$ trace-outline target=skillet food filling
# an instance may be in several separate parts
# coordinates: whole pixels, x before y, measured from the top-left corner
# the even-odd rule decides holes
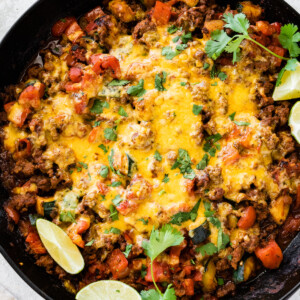
[[[265,268],[277,269],[283,258],[282,251],[300,228],[299,209],[300,205],[298,145],[291,135],[287,123],[292,100],[275,102],[271,97],[283,61],[247,38],[240,40],[234,51],[223,51],[229,38],[241,32],[227,25],[243,18],[246,35],[281,57],[289,55],[279,41],[282,24],[262,21],[264,10],[248,1],[242,2],[236,7],[220,7],[207,0],[190,0],[163,2],[148,0],[140,2],[114,0],[101,7],[97,7],[78,20],[72,17],[59,20],[53,27],[51,42],[39,55],[39,63],[30,67],[19,84],[9,87],[1,95],[5,111],[1,114],[2,130],[1,163],[2,181],[11,194],[4,206],[8,216],[10,230],[17,229],[24,238],[27,250],[35,257],[37,265],[58,276],[70,292],[75,293],[88,284],[101,279],[121,280],[141,292],[143,299],[157,299],[167,288],[170,299],[214,299],[235,293],[236,285],[248,280]],[[39,238],[35,225],[37,218],[46,218],[62,228],[80,249],[85,263],[84,269],[78,275],[70,275],[54,261]]]

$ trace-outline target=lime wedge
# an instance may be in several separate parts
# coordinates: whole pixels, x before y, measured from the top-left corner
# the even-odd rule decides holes
[[[43,244],[52,258],[54,259],[56,263],[62,267],[65,271],[71,274],[76,274],[80,272],[84,267],[84,260],[79,250],[75,244],[71,240],[67,234],[59,227],[53,223],[49,221],[42,219],[38,219],[36,223],[37,230]]]
[[[104,280],[102,281],[98,281],[90,284],[85,287],[78,292],[76,296],[76,300],[141,300],[141,297],[137,291],[131,287],[124,283],[120,281],[108,280]]]
[[[276,101],[281,100],[288,100],[300,97],[300,63],[297,63],[297,66],[295,71],[285,71],[281,81],[282,83],[277,87],[275,87],[273,95],[273,99]]]
[[[299,101],[295,103],[291,110],[289,118],[289,125],[291,128],[291,133],[300,145],[300,101]]]

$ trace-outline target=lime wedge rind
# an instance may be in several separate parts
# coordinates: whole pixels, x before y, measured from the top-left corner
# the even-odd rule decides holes
[[[297,66],[295,71],[285,71],[281,80],[281,84],[277,87],[275,87],[272,98],[276,101],[285,100],[300,98],[300,63],[297,63]]]
[[[300,101],[299,101],[295,103],[291,110],[289,118],[289,125],[291,129],[291,133],[299,144],[300,144]]]
[[[110,280],[104,280],[102,281],[98,281],[90,284],[79,291],[76,296],[76,300],[121,300],[119,299],[126,300],[141,300],[141,297],[137,291],[128,285],[120,281]]]
[[[84,260],[79,250],[75,244],[71,240],[67,234],[59,227],[53,223],[49,221],[42,219],[38,219],[36,224],[39,235],[43,244],[47,250],[49,254],[55,261],[59,265],[67,272],[71,274],[77,274],[84,269]]]

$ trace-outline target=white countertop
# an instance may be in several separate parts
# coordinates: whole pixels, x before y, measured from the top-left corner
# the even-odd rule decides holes
[[[15,299],[22,300],[42,300],[42,298],[25,283],[15,272],[6,261],[0,253],[0,300],[11,300]],[[0,41],[4,35],[13,24],[32,4],[36,2],[36,0],[0,0]],[[290,5],[294,7],[300,12],[300,0],[286,0]],[[290,300],[295,300],[300,299],[300,291],[298,290],[293,296]],[[5,290],[3,288],[7,289],[14,297],[10,297],[4,294]]]

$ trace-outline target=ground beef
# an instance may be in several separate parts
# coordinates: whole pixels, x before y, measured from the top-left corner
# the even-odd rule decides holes
[[[18,211],[23,212],[24,212],[28,210],[28,207],[34,206],[36,203],[36,199],[35,195],[30,193],[27,193],[23,195],[21,194],[17,194],[12,196],[9,201],[10,205]]]
[[[218,288],[217,293],[217,297],[219,297],[220,298],[225,296],[226,295],[227,295],[232,292],[235,291],[236,287],[236,285],[232,282],[230,281],[228,282],[224,285]]]
[[[267,126],[271,126],[275,127],[276,125],[281,126],[285,125],[287,123],[289,114],[289,104],[285,102],[281,104],[276,106],[274,105],[269,105],[263,108],[262,108],[257,117],[261,120],[262,125]]]
[[[22,176],[28,177],[33,175],[35,170],[35,165],[34,167],[33,163],[32,163],[25,159],[21,159],[17,161],[16,162],[14,169],[14,173],[24,175]]]
[[[228,259],[223,258],[223,259],[218,260],[216,266],[217,273],[218,272],[226,270],[230,268],[230,265]]]
[[[182,11],[179,16],[176,22],[176,26],[181,27],[187,32],[189,31],[191,32],[195,30],[196,28],[200,28],[203,26],[204,22],[204,18],[205,14],[206,6],[203,5],[199,7],[194,7],[187,10]]]
[[[223,196],[225,192],[223,188],[216,188],[211,191],[210,191],[208,195],[209,199],[213,201],[222,200]]]
[[[39,266],[45,267],[47,272],[50,274],[54,273],[53,272],[54,260],[49,256],[51,255],[44,255],[40,256],[36,261],[36,264]]]
[[[239,247],[235,248],[231,254],[232,256],[232,260],[230,261],[231,265],[234,269],[237,269],[237,266],[242,257],[244,253],[244,250],[242,246],[237,246]]]
[[[144,20],[140,22],[134,27],[132,35],[135,40],[138,41],[143,37],[144,33],[148,31],[154,30],[156,29],[156,25],[151,20],[147,19]]]

